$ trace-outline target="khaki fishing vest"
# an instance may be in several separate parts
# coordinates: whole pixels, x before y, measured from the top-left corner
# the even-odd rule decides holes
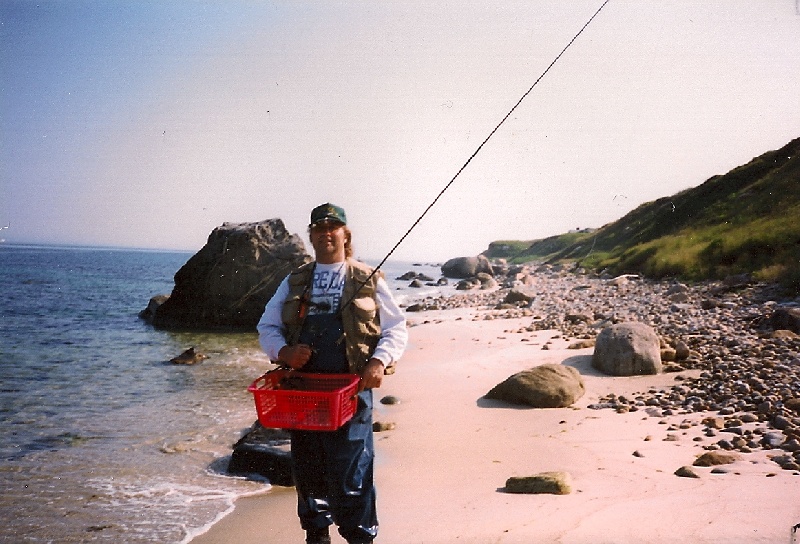
[[[374,352],[380,337],[381,330],[376,293],[378,277],[383,276],[381,272],[376,273],[359,290],[354,298],[355,290],[366,281],[372,271],[368,266],[353,259],[346,259],[347,268],[346,277],[342,295],[342,303],[344,307],[340,309],[345,340],[347,359],[351,373],[360,374]],[[289,294],[282,307],[282,320],[285,328],[284,335],[288,343],[295,344],[299,335],[307,310],[302,303],[311,282],[315,262],[301,266],[291,273],[288,279]]]

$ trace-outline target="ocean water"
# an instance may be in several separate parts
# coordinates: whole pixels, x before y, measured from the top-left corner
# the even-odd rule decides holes
[[[267,480],[226,476],[225,471],[233,444],[256,419],[252,397],[245,388],[269,367],[254,333],[178,333],[155,330],[136,317],[153,295],[171,292],[173,275],[192,253],[9,245],[0,243],[0,520],[0,542],[186,542],[231,510],[236,497],[270,492]],[[411,269],[438,278],[438,266],[388,262],[383,268],[400,301],[408,302],[436,289],[413,290],[394,278]],[[173,365],[167,361],[193,345],[210,358],[194,366]]]

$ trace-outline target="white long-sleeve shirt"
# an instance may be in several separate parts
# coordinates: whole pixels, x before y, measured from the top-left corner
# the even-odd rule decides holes
[[[383,278],[378,278],[376,288],[376,300],[380,317],[381,333],[376,349],[372,356],[380,360],[386,367],[398,361],[405,349],[408,339],[405,316],[394,299],[387,283]],[[257,327],[261,347],[271,360],[277,361],[279,351],[288,344],[282,332],[284,327],[281,316],[282,307],[289,294],[288,275],[281,283],[273,296],[267,304]],[[325,297],[332,288],[341,292],[342,283],[335,280],[342,271],[341,265],[327,265],[317,264],[317,269],[325,284],[313,286],[319,296]]]

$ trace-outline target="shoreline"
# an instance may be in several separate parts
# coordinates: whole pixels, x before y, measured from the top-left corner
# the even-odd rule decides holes
[[[395,374],[386,378],[383,388],[376,390],[375,421],[394,422],[396,429],[375,434],[379,518],[382,525],[377,543],[465,543],[596,542],[633,543],[692,542],[706,544],[789,542],[791,528],[800,521],[800,475],[780,469],[763,450],[740,455],[740,459],[716,474],[709,468],[696,468],[700,478],[679,478],[674,471],[693,462],[715,438],[705,437],[701,420],[710,413],[649,414],[646,410],[625,413],[588,408],[610,393],[631,395],[646,390],[665,390],[675,384],[676,374],[619,378],[604,376],[590,367],[592,348],[568,349],[570,341],[556,330],[527,331],[531,316],[486,318],[497,313],[463,307],[409,315],[410,345]],[[274,487],[267,494],[236,500],[233,512],[190,541],[194,544],[269,542],[275,544],[302,542],[304,536],[296,519],[294,489]],[[544,363],[575,365],[585,380],[586,394],[568,409],[528,409],[481,399],[489,389],[515,372]],[[569,495],[513,495],[502,491],[507,477],[563,470],[572,476],[573,490]],[[384,406],[376,401],[389,393],[401,399],[400,405]],[[687,370],[679,374],[691,378],[701,370]],[[333,531],[333,542],[345,542]]]

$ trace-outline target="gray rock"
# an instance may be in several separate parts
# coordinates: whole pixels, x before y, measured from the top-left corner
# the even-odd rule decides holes
[[[617,376],[626,376],[650,374],[657,374],[662,372],[662,367],[659,338],[651,327],[642,323],[632,322],[615,324],[603,330],[597,337],[592,362],[593,367],[607,374]]]
[[[175,274],[173,290],[169,298],[156,308],[151,321],[155,327],[171,330],[254,330],[267,302],[285,276],[295,268],[311,260],[299,236],[289,234],[280,218],[256,223],[231,224],[226,223],[212,231],[205,246],[197,253]]]
[[[524,289],[516,288],[512,288],[507,294],[503,302],[512,303],[519,303],[517,302],[530,303],[535,297],[535,293]]]
[[[444,263],[441,268],[442,274],[446,277],[456,279],[462,279],[474,277],[481,273],[493,275],[493,270],[491,264],[487,258],[481,254],[475,257],[459,257],[451,259]]]

